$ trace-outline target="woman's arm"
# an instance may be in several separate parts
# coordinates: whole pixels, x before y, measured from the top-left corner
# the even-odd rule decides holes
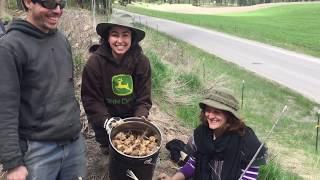
[[[179,169],[179,173],[180,172],[185,176],[183,177],[189,178],[194,176],[195,169],[195,165],[196,163],[194,158],[193,157],[189,157],[189,158],[185,165]]]
[[[242,180],[257,180],[259,172],[259,166],[250,166],[242,178]],[[242,174],[244,171],[244,169],[241,169]]]
[[[152,105],[151,96],[151,68],[150,63],[147,57],[143,56],[142,55],[143,58],[139,62],[137,65],[135,75],[135,93],[136,97],[134,115],[138,117],[145,116],[143,117],[148,117],[149,113],[149,109],[150,109]]]
[[[243,163],[248,164],[252,159],[259,148],[261,144],[261,143],[258,138],[254,132],[250,127],[246,127],[245,135],[243,137],[243,143],[241,151],[243,152],[243,154],[242,159]],[[263,147],[260,151],[258,155],[245,173],[242,179],[245,180],[255,180],[258,178],[259,170],[260,166],[266,164],[267,152],[267,148]],[[242,167],[242,174],[243,172],[246,167]]]
[[[104,121],[108,118],[110,118],[110,115],[106,106],[104,102],[104,98],[101,85],[102,81],[101,75],[94,70],[95,69],[91,67],[95,65],[93,62],[93,59],[89,59],[89,60],[83,70],[82,78],[81,93],[81,97],[84,109],[88,117],[89,122],[92,123],[97,126],[102,127],[103,127]]]

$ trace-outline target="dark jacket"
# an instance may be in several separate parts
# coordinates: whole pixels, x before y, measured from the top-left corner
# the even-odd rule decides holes
[[[196,160],[195,173],[195,180],[206,180],[219,179],[218,176],[221,176],[221,180],[236,180],[240,177],[241,173],[241,169],[245,169],[251,160],[261,144],[254,132],[251,128],[247,127],[245,129],[245,133],[242,137],[236,132],[226,132],[222,135],[213,140],[213,130],[206,125],[201,124],[194,131],[194,145],[191,141],[194,150],[196,150],[194,154]],[[254,166],[258,166],[265,164],[266,150],[267,148],[263,147],[253,163]],[[221,174],[214,172],[210,167],[214,167],[214,161],[222,161],[222,167]]]
[[[44,33],[26,21],[22,20],[18,20],[11,23],[7,32],[0,40],[0,135],[0,162],[4,164],[4,169],[8,169],[23,164],[22,159],[23,154],[19,146],[19,139],[25,139],[39,141],[62,141],[74,139],[78,136],[81,128],[79,106],[74,94],[73,73],[73,66],[71,48],[66,38],[58,31],[52,31],[48,33]]]
[[[114,117],[120,117],[122,118],[136,116],[143,116],[147,117],[152,104],[151,99],[151,70],[149,61],[147,57],[143,55],[139,57],[134,58],[130,52],[125,57],[120,60],[114,59],[109,48],[108,48],[106,44],[102,44],[90,57],[83,71],[81,95],[84,108],[90,122],[97,126],[103,127],[103,123],[107,118]]]

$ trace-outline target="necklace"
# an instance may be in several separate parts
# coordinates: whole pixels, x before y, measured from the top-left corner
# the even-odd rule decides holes
[[[216,136],[214,132],[213,135],[213,140],[216,140]]]

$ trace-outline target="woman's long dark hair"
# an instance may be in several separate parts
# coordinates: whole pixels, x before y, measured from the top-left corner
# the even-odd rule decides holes
[[[227,121],[225,125],[221,128],[224,128],[224,132],[236,132],[241,136],[243,136],[245,132],[245,124],[243,120],[236,117],[231,113],[227,111],[221,110],[224,114],[226,117]],[[200,121],[204,124],[208,125],[207,118],[205,116],[205,108],[202,108],[201,110],[200,117]]]

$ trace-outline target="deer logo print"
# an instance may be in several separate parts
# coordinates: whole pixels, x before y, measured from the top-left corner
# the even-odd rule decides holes
[[[112,87],[113,93],[119,96],[123,96],[130,95],[133,91],[133,81],[131,76],[129,75],[124,74],[120,74],[112,77]]]

